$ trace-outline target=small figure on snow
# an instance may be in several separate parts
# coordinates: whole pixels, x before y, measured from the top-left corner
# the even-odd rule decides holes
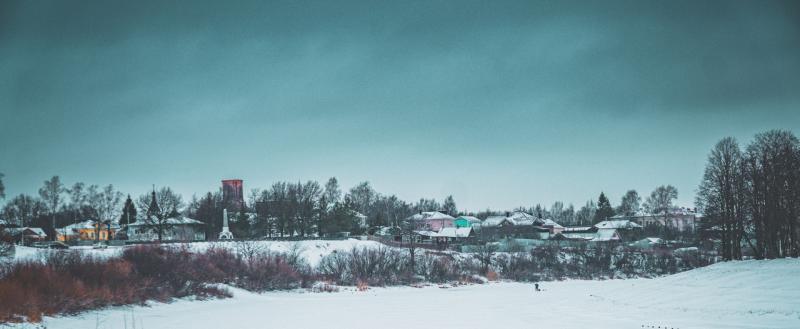
[[[541,291],[539,287],[539,284],[537,283],[535,283],[535,291]]]

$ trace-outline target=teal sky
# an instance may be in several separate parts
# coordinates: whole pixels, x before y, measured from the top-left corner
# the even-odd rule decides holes
[[[381,193],[394,193],[408,201],[453,194],[460,209],[511,208],[561,200],[579,205],[605,191],[616,205],[627,188],[647,194],[659,184],[673,184],[680,190],[679,204],[691,206],[709,149],[722,137],[733,136],[746,143],[758,131],[782,127],[800,134],[800,6],[798,1],[631,1],[627,2],[505,1],[13,1],[0,1],[0,172],[6,173],[7,194],[34,193],[45,178],[58,173],[64,182],[113,183],[124,192],[138,196],[153,185],[174,187],[186,197],[218,188],[221,178],[244,178],[245,188],[266,187],[276,180],[323,180],[335,175],[346,188],[366,179]]]

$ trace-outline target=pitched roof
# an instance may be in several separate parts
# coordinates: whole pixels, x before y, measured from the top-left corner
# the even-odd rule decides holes
[[[596,227],[600,229],[625,229],[642,228],[642,226],[636,223],[629,220],[609,220],[605,221],[601,221],[594,225]]]
[[[609,241],[615,241],[620,239],[619,235],[616,229],[601,229],[603,230],[591,231],[576,231],[570,232],[564,231],[559,235],[572,240],[579,240],[596,242]]]
[[[6,231],[10,234],[15,236],[27,230],[28,230],[35,234],[39,236],[45,237],[48,235],[41,228],[37,227],[21,227],[19,228],[6,228]]]
[[[452,227],[447,227],[441,229],[437,235],[442,237],[461,238],[465,238],[469,237],[469,236],[472,231],[472,227],[458,227],[460,228]]]
[[[453,217],[443,213],[436,211],[430,211],[428,212],[423,212],[415,214],[405,219],[407,220],[416,221],[439,220],[453,220]]]
[[[169,217],[164,222],[165,225],[203,225],[206,223],[197,220],[186,217]],[[128,225],[130,226],[146,226],[149,224],[144,220],[138,220],[135,222]]]
[[[471,223],[479,223],[482,221],[478,218],[473,216],[459,216],[459,217],[455,219],[459,220],[457,219],[462,219],[466,220]]]
[[[565,228],[553,220],[548,218],[549,219],[545,219],[543,224],[541,225],[544,226],[550,226],[556,228]]]
[[[75,231],[83,229],[95,229],[96,221],[89,219],[78,223],[74,223],[61,228],[57,228],[57,233],[61,234],[65,231]],[[120,226],[116,223],[111,223],[111,228],[116,230]],[[105,224],[100,224],[101,229],[106,229]]]
[[[574,226],[570,227],[566,227],[564,228],[564,232],[586,232],[590,231],[594,232],[596,229],[596,227],[590,226]]]
[[[501,224],[502,222],[506,221],[513,225],[516,225],[515,221],[508,218],[504,216],[490,216],[483,221],[482,226],[497,226]]]
[[[513,220],[516,225],[542,225],[545,221],[530,214],[519,211],[515,211],[507,217],[512,220]]]
[[[618,234],[616,229],[601,229],[596,232],[595,237],[590,241],[615,241],[620,239],[619,234]]]

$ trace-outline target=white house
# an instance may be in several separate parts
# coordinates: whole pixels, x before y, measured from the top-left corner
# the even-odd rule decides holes
[[[654,214],[639,212],[632,216],[617,215],[607,219],[614,221],[617,220],[630,220],[642,226],[659,226],[673,228],[682,231],[693,231],[698,228],[703,216],[699,214],[693,209],[685,208],[681,207],[670,210],[667,214]]]
[[[162,237],[162,241],[199,241],[206,240],[206,236],[204,228],[204,223],[197,220],[186,217],[172,217],[164,220],[162,224],[163,228]],[[128,239],[134,241],[154,241],[158,240],[157,227],[148,224],[144,218],[142,218],[127,226],[128,235]]]

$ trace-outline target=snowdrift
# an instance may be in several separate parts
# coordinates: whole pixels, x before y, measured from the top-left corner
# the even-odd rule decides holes
[[[257,294],[233,288],[234,297],[230,299],[205,301],[180,301],[169,304],[153,304],[149,307],[132,307],[108,309],[73,317],[45,318],[46,328],[90,328],[101,322],[103,328],[124,328],[136,320],[137,326],[150,329],[187,327],[196,328],[361,328],[412,328],[421,327],[456,328],[659,328],[800,328],[800,259],[783,259],[776,260],[729,262],[655,279],[592,281],[573,280],[541,283],[542,292],[535,292],[532,284],[512,283],[497,283],[452,287],[432,286],[424,288],[375,288],[362,292],[349,290],[333,293],[274,292]]]

